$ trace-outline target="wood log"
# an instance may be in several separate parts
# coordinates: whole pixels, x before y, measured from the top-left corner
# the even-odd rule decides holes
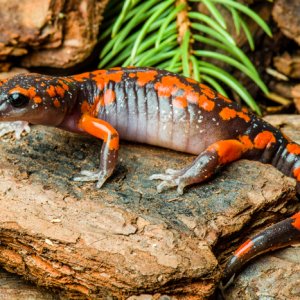
[[[41,286],[59,288],[72,295],[77,293],[79,298],[102,299],[113,297],[120,299],[141,294],[156,294],[195,299],[202,299],[212,294],[218,284],[221,274],[217,259],[223,261],[230,253],[231,240],[238,244],[249,233],[296,211],[300,207],[295,197],[295,181],[283,175],[273,167],[256,162],[242,161],[233,164],[207,183],[189,188],[183,196],[178,195],[175,189],[158,194],[154,182],[148,180],[149,175],[169,167],[181,167],[193,160],[193,156],[148,146],[129,143],[121,145],[119,164],[113,176],[101,190],[96,190],[94,183],[78,183],[71,180],[81,169],[94,169],[98,167],[100,142],[94,139],[64,132],[58,129],[34,126],[31,134],[18,141],[8,134],[0,145],[1,167],[0,203],[2,210],[0,217],[0,264],[8,271],[19,274]]]

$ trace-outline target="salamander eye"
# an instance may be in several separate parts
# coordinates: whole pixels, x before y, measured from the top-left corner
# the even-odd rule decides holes
[[[8,96],[8,100],[11,105],[16,108],[20,108],[23,107],[29,103],[29,98],[26,96],[20,93],[14,93]]]

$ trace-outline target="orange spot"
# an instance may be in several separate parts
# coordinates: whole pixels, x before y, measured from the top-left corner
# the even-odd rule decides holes
[[[74,77],[64,77],[64,81],[67,82],[71,83],[74,82]]]
[[[43,81],[41,84],[41,87],[47,86],[46,85]]]
[[[128,77],[129,76],[131,78],[135,78],[136,76],[136,74],[134,73],[129,73]]]
[[[295,168],[293,171],[293,174],[297,181],[300,181],[300,167],[297,167],[299,168]]]
[[[52,85],[50,85],[46,90],[46,91],[51,98],[52,96],[52,98],[56,96],[56,91],[54,86]]]
[[[165,76],[161,78],[161,82],[157,82],[154,86],[158,93],[158,97],[170,97],[176,95],[177,91],[182,91],[183,95],[179,97],[184,97],[190,103],[198,104],[201,108],[207,111],[211,111],[214,109],[215,105],[214,101],[210,100],[207,96],[203,94],[201,95],[197,92],[196,92],[192,86],[184,83],[180,81],[180,79],[174,76]]]
[[[157,71],[153,70],[149,70],[151,71],[139,72],[137,72],[137,83],[141,86],[143,86],[150,82],[154,80],[157,74]]]
[[[93,78],[93,79],[96,83],[97,86],[99,90],[103,90],[104,86],[104,81],[103,76],[99,75],[98,77],[98,75]]]
[[[293,221],[292,226],[296,228],[298,230],[300,230],[300,212],[299,212],[295,214],[290,218],[294,220],[294,223]]]
[[[65,91],[61,86],[55,86],[55,88],[56,94],[62,98],[64,97]]]
[[[103,98],[95,97],[94,102],[91,104],[86,100],[83,101],[81,105],[81,111],[83,114],[87,114],[93,117],[95,116],[99,109],[99,106],[102,105],[103,105]]]
[[[37,104],[42,103],[42,98],[38,96],[35,96],[33,99],[34,102],[37,103]]]
[[[238,115],[237,114],[236,110],[232,109],[228,107],[224,107],[226,108],[223,108],[219,114],[223,120],[229,120],[234,118]]]
[[[27,90],[22,88],[18,86],[15,87],[9,90],[9,94],[16,93],[14,92],[18,92],[23,93],[21,92],[27,93]]]
[[[245,147],[245,149],[247,149],[248,150],[253,148],[254,146],[251,140],[250,140],[249,136],[245,135],[241,136],[240,135],[239,139]]]
[[[0,86],[1,86],[9,80],[7,79],[3,79],[5,80],[0,80]]]
[[[209,100],[206,96],[202,95],[199,98],[199,107],[200,107],[207,111],[212,111],[214,109],[215,105],[215,103],[211,100]]]
[[[30,87],[28,90],[28,96],[32,99],[36,96],[36,92],[35,87]]]
[[[103,99],[103,103],[104,105],[108,105],[112,103],[116,100],[116,96],[114,91],[110,89],[107,89],[104,93]]]
[[[9,89],[9,94],[18,93],[20,93],[24,95],[28,96],[28,91],[25,89],[18,86],[14,88],[10,90]]]
[[[108,123],[107,122],[100,119],[94,118],[86,114],[83,114],[78,123],[79,128],[92,135],[103,140],[103,141],[108,143],[108,146],[110,150],[118,150],[119,146],[119,136],[116,130]]]
[[[246,113],[242,112],[237,112],[238,117],[242,118],[243,119],[247,122],[251,121],[250,120],[250,118]]]
[[[295,155],[299,155],[300,153],[300,146],[297,144],[293,143],[289,143],[286,147],[288,152]]]
[[[221,94],[217,93],[217,98],[218,98],[228,103],[232,103],[232,100],[229,99]]]
[[[62,87],[64,90],[68,91],[69,90],[69,86],[64,82],[62,80],[58,80],[58,82]]]
[[[187,81],[194,84],[198,84],[200,83],[195,80],[191,78],[186,78]]]
[[[53,102],[54,106],[58,108],[58,107],[62,106],[61,105],[60,101],[56,98],[55,99]]]
[[[110,80],[111,81],[116,83],[121,82],[123,74],[123,71],[118,71],[111,73],[107,73],[104,77],[103,75],[104,81],[105,82],[103,83],[108,84]]]
[[[219,159],[219,163],[223,165],[236,160],[240,158],[242,153],[245,149],[242,143],[236,140],[222,140],[213,144],[206,149],[209,151],[216,151],[218,155]]]
[[[234,253],[235,256],[239,258],[239,257],[243,257],[246,254],[252,249],[254,245],[253,241],[249,239],[250,240],[248,240],[239,247]]]
[[[115,83],[117,83],[121,81],[124,73],[123,71],[114,71],[111,73],[109,73],[105,70],[99,70],[91,73],[95,76],[92,79],[95,81],[99,90],[103,90],[106,85],[111,81]]]
[[[199,84],[201,89],[201,93],[202,92],[208,97],[214,99],[216,97],[216,93],[211,89],[207,86],[203,84]]]
[[[119,148],[119,136],[114,135],[111,139],[109,145],[109,149],[112,150],[118,150]]]
[[[164,86],[164,85],[160,83],[156,83],[155,86],[155,88],[158,92],[158,96],[161,97],[170,97],[172,93],[172,88],[169,86]]]
[[[36,96],[36,92],[34,87],[31,87],[28,89],[27,90],[19,86],[18,86],[14,88],[9,91],[10,94],[13,93],[17,92],[22,94],[32,99],[32,98]]]
[[[169,76],[165,76],[161,78],[161,82],[157,82],[154,86],[155,88],[158,92],[158,96],[161,97],[170,97],[170,96],[175,94],[178,90],[182,90],[186,93],[193,91],[193,88],[189,85],[186,84],[182,82],[175,76],[171,76],[170,74]]]
[[[268,131],[264,131],[260,133],[254,138],[254,144],[255,148],[259,149],[263,149],[267,147],[270,147],[271,144],[276,142],[276,139],[272,132]]]
[[[101,76],[106,75],[107,71],[108,70],[98,70],[91,72],[92,75],[97,76]]]
[[[243,112],[236,111],[235,109],[232,109],[228,107],[224,107],[219,114],[223,120],[228,120],[236,118],[238,115],[238,117],[243,119],[247,122],[251,121],[250,120],[250,117],[246,114]]]
[[[10,94],[15,93],[20,93],[35,101],[36,103],[40,103],[42,99],[39,100],[40,97],[38,97],[35,99],[34,99],[36,96],[36,91],[35,87],[31,87],[28,89],[23,88],[19,86],[17,86],[9,91]]]
[[[206,97],[201,95],[200,97],[199,93],[192,91],[188,91],[183,95],[185,95],[188,101],[188,102],[200,105],[202,102],[202,101],[201,97],[205,97],[205,99],[203,99],[205,102]]]
[[[182,96],[180,96],[176,97],[175,99],[173,99],[172,103],[174,107],[178,108],[182,108],[180,109],[187,107],[187,100],[186,98]]]
[[[89,113],[90,111],[91,106],[90,105],[85,99],[81,105],[81,111],[84,115],[84,113]]]
[[[81,82],[85,81],[85,80],[90,78],[90,73],[88,72],[80,74],[78,74],[73,76],[73,78],[77,81]]]

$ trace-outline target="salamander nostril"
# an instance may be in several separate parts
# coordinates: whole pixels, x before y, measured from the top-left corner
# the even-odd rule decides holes
[[[21,108],[28,104],[29,100],[29,98],[27,96],[20,93],[14,93],[8,96],[8,101],[13,107],[17,108]]]

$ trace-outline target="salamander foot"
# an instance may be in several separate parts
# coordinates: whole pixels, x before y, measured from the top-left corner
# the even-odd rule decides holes
[[[167,169],[164,174],[154,174],[148,178],[151,180],[163,180],[157,187],[158,193],[168,188],[172,187],[177,186],[177,191],[179,194],[183,194],[183,191],[186,186],[202,182],[208,179],[214,172],[218,168],[219,164],[218,157],[215,152],[206,150],[202,152],[191,164],[179,170]]]
[[[182,196],[184,187],[190,184],[189,180],[183,176],[184,174],[184,170],[179,170],[167,169],[165,174],[154,174],[149,177],[149,180],[162,180],[162,181],[157,187],[157,191],[160,192],[169,188],[178,186],[177,187],[177,192]]]
[[[82,170],[80,173],[80,175],[73,178],[74,181],[86,182],[91,181],[97,181],[96,187],[100,189],[110,175],[108,174],[104,171],[94,171],[96,172],[86,170]]]
[[[0,125],[0,137],[3,136],[8,133],[13,132],[14,132],[16,138],[18,141],[21,137],[21,135],[23,132],[30,133],[30,128],[28,124],[28,122],[22,121],[17,121],[13,122],[2,122]]]

